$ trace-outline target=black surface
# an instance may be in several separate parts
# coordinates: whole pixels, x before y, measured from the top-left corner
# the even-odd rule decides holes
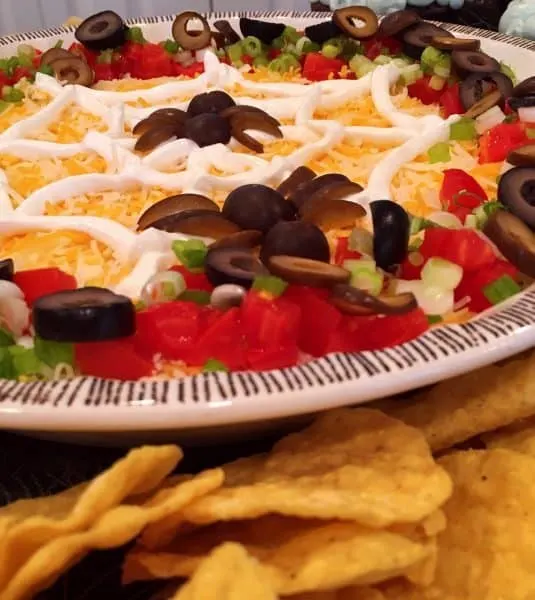
[[[12,434],[0,432],[0,506],[20,499],[53,494],[96,476],[125,454],[128,450],[76,446],[38,440]],[[117,600],[149,600],[162,588],[160,584],[134,584],[124,587],[120,586],[120,567],[124,549],[107,552],[95,552],[74,567],[51,588],[37,597],[41,600],[87,600],[106,598]],[[180,472],[194,472],[221,464],[239,457],[267,450],[274,442],[273,438],[245,444],[189,449],[185,449],[185,457],[180,466]]]

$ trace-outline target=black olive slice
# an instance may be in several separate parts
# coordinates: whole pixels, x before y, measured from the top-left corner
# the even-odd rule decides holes
[[[512,81],[505,75],[499,72],[484,74],[474,73],[466,77],[460,84],[460,98],[465,110],[467,110],[480,101],[488,94],[496,88],[501,93],[502,99],[509,97],[513,86]]]
[[[201,147],[204,147],[219,143],[226,144],[230,141],[231,135],[231,128],[227,120],[215,113],[203,113],[190,118],[185,122],[184,129],[184,135],[196,143]]]
[[[78,27],[75,32],[75,38],[86,47],[92,50],[99,51],[112,48],[116,48],[123,45],[126,40],[126,32],[127,28],[121,17],[115,12],[110,10],[106,10],[93,15],[84,20]]]
[[[189,116],[194,116],[205,113],[219,113],[228,108],[236,105],[234,101],[230,95],[223,91],[212,91],[203,93],[197,95],[190,101],[187,112]]]
[[[348,6],[343,8],[337,9],[333,12],[333,21],[345,34],[354,39],[364,39],[373,36],[377,31],[379,27],[378,17],[374,11],[364,6]],[[362,27],[355,25],[354,20],[357,20],[363,23]]]
[[[426,22],[422,22],[411,27],[405,30],[403,34],[404,52],[413,59],[419,60],[426,47],[430,46],[435,36],[454,37],[449,31],[441,27]]]
[[[272,43],[274,39],[278,37],[283,33],[285,26],[283,23],[276,23],[243,17],[240,20],[239,24],[241,32],[244,37],[252,36],[258,38],[264,43],[268,45]]]
[[[525,96],[535,96],[535,76],[531,76],[518,84],[513,88],[511,95],[517,98]]]
[[[482,99],[471,106],[466,112],[464,116],[466,118],[475,118],[481,115],[493,107],[502,103],[503,103],[504,99],[501,92],[497,89],[491,91],[486,95]]]
[[[289,198],[298,208],[321,188],[335,183],[348,182],[349,180],[345,175],[336,173],[329,173],[317,177],[310,181],[305,182],[297,187],[294,193]]]
[[[14,263],[12,259],[9,258],[7,259],[0,260],[0,280],[4,280],[11,281],[13,280],[14,270]]]
[[[245,184],[230,192],[225,200],[222,210],[222,215],[238,225],[241,229],[256,230],[266,233],[278,222],[292,217],[293,213],[291,205],[275,190],[262,184]]]
[[[268,268],[271,273],[281,278],[289,283],[304,285],[315,287],[331,287],[340,283],[347,283],[351,276],[350,272],[341,267],[324,262],[306,258],[284,255],[270,257],[268,264]]]
[[[510,152],[507,157],[507,162],[515,166],[535,167],[535,143],[531,143],[520,147]]]
[[[330,262],[330,250],[328,241],[324,233],[316,226],[312,224],[299,221],[278,222],[266,235],[263,242],[260,253],[260,258],[263,263],[267,265],[270,257],[277,255],[286,255],[311,259],[324,262]]]
[[[218,212],[210,210],[200,209],[183,210],[178,213],[169,215],[158,220],[152,223],[150,227],[173,233],[182,233],[200,237],[207,237],[217,240],[239,232],[240,228],[234,223],[227,219]]]
[[[138,139],[134,147],[135,151],[143,152],[147,152],[151,151],[160,145],[174,138],[183,137],[181,126],[164,121],[155,120],[151,127],[142,134]]]
[[[227,45],[231,45],[240,42],[241,39],[238,33],[234,30],[229,21],[225,20],[218,20],[213,23],[214,28],[224,36],[226,46]]]
[[[527,225],[532,228],[535,228],[535,167],[514,167],[501,176],[498,186],[498,200]]]
[[[389,14],[382,18],[379,26],[378,35],[384,37],[393,37],[410,27],[420,22],[421,18],[419,14],[416,11],[408,9],[399,10]]]
[[[198,13],[191,11],[185,11],[177,16],[174,21],[172,27],[172,34],[175,41],[185,50],[199,50],[209,46],[212,36],[209,24],[205,18]],[[202,31],[188,31],[187,27],[189,22],[195,19],[199,20],[202,25]]]
[[[384,295],[374,296],[363,290],[347,285],[337,285],[332,290],[330,302],[342,312],[351,315],[361,315],[380,314],[389,315],[404,314],[412,311],[418,307],[416,299],[412,293],[406,293],[395,295]]]
[[[520,272],[530,277],[535,278],[535,233],[521,220],[513,214],[503,210],[499,210],[491,215],[484,226],[483,231],[493,243],[497,246],[500,251],[512,264],[518,268]]]
[[[304,222],[313,223],[324,231],[350,229],[354,227],[357,220],[363,217],[366,213],[365,209],[357,203],[341,199],[328,199],[320,201],[310,200],[304,203],[300,210],[301,217]]]
[[[271,116],[264,113],[255,112],[254,111],[239,111],[234,114],[229,119],[232,136],[240,143],[246,147],[258,153],[263,153],[263,144],[245,132],[248,130],[254,130],[263,132],[277,138],[282,138],[283,135],[278,125],[275,125]]]
[[[345,200],[349,196],[362,192],[363,188],[358,184],[348,180],[344,181],[335,181],[322,186],[311,194],[308,198],[301,206],[299,212],[303,217],[305,212],[311,209],[313,204],[317,204],[329,201]],[[362,214],[359,216],[364,216],[365,212],[363,208],[359,207]],[[360,207],[357,203],[355,206]]]
[[[204,264],[205,275],[213,286],[217,287],[218,285],[231,284],[239,285],[245,288],[250,288],[256,276],[268,273],[266,269],[255,255],[249,250],[241,248],[215,248],[209,250],[206,256]]]
[[[500,72],[500,65],[498,61],[492,57],[480,51],[454,50],[451,55],[452,60],[452,64],[459,75],[463,77],[473,73],[485,74],[492,73],[496,71]]]
[[[176,126],[178,131],[182,131],[182,125],[184,124],[188,117],[187,113],[178,109],[159,109],[147,117],[136,124],[132,130],[133,135],[142,135],[154,126],[156,122],[167,125],[167,124]]]
[[[244,230],[213,242],[209,247],[210,249],[217,248],[240,248],[251,249],[260,245],[263,235],[261,231],[255,230]]]
[[[69,57],[57,59],[50,63],[50,67],[54,70],[55,77],[60,81],[65,81],[69,84],[75,84],[83,86],[91,86],[94,80],[94,74],[91,68],[86,61],[76,56],[72,55]]]
[[[477,51],[480,47],[480,40],[476,39],[451,37],[439,35],[432,38],[431,43],[432,46],[440,50],[447,51],[461,50],[472,51]]]
[[[63,48],[57,48],[53,47],[55,48],[51,48],[42,54],[40,58],[40,65],[48,65],[55,60],[62,58],[69,58],[73,56],[73,54],[67,50]]]
[[[183,194],[175,195],[163,199],[150,207],[139,217],[137,228],[140,232],[152,226],[152,224],[172,215],[175,215],[184,211],[199,210],[203,210],[219,212],[219,208],[216,203],[204,196],[192,193],[187,193]]]
[[[220,114],[222,117],[230,119],[234,117],[239,114],[254,113],[258,115],[262,115],[263,119],[270,124],[275,127],[280,127],[281,123],[276,119],[261,109],[253,106],[247,105],[236,105],[227,108],[223,110]]]
[[[316,173],[311,169],[305,166],[301,166],[296,169],[284,180],[278,186],[277,190],[281,195],[287,199],[289,199],[299,186],[310,181],[316,177]]]
[[[32,321],[36,334],[43,339],[61,342],[87,342],[114,339],[132,335],[135,331],[135,307],[129,298],[115,293],[107,289],[95,287],[87,287],[74,290],[63,291],[46,295],[36,300],[32,309]]]
[[[330,39],[340,35],[341,31],[335,23],[332,20],[306,27],[304,31],[306,37],[307,37],[313,42],[321,45]]]
[[[376,264],[385,271],[394,272],[407,256],[410,230],[410,220],[406,211],[398,204],[390,200],[381,200],[370,203],[373,225],[373,251]]]
[[[530,108],[535,106],[535,93],[534,95],[518,97],[513,97],[509,98],[508,103],[511,109],[516,110],[523,108]]]

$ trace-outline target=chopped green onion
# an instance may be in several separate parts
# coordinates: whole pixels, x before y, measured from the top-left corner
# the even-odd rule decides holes
[[[16,103],[22,101],[25,97],[23,92],[19,89],[9,86],[4,86],[2,89],[2,99],[7,102]]]
[[[232,63],[241,63],[241,58],[243,55],[243,51],[242,47],[241,42],[237,42],[232,44],[227,47],[227,54]]]
[[[353,251],[359,252],[364,255],[371,256],[373,255],[373,235],[368,230],[361,228],[354,228],[351,232],[348,238],[348,248]]]
[[[33,348],[25,348],[21,346],[12,346],[8,349],[13,360],[13,365],[16,376],[27,375],[38,375],[42,373],[43,366],[41,362],[38,358]]]
[[[111,64],[113,60],[113,53],[114,53],[113,49],[109,49],[101,51],[97,58],[97,63],[100,64]]]
[[[286,40],[291,43],[295,43],[299,40],[301,36],[295,28],[291,26],[286,26],[282,34],[282,38]]]
[[[72,366],[74,363],[74,349],[73,344],[57,342],[48,340],[44,340],[38,337],[35,337],[34,344],[34,353],[39,360],[52,368],[56,367],[59,364],[67,364]]]
[[[0,70],[4,71],[8,76],[12,76],[15,70],[19,65],[19,60],[17,56],[15,56],[5,59],[0,59]]]
[[[180,262],[188,269],[195,269],[202,268],[208,251],[206,244],[200,240],[191,239],[189,240],[175,240],[172,244],[172,249]]]
[[[289,53],[285,53],[280,55],[268,64],[268,69],[275,72],[284,73],[288,72],[290,69],[295,68],[299,66],[299,62],[296,57]]]
[[[438,226],[435,222],[431,221],[431,220],[420,217],[412,216],[411,214],[410,219],[410,234],[411,236],[415,235],[421,231]]]
[[[253,66],[258,67],[263,67],[268,65],[270,61],[269,60],[266,55],[262,55],[255,57],[253,60]]]
[[[356,54],[349,62],[349,67],[359,78],[363,77],[375,69],[378,66],[366,57],[362,55]]]
[[[341,48],[332,44],[324,43],[321,50],[321,54],[327,58],[336,58],[341,52]]]
[[[195,303],[201,305],[210,305],[211,297],[210,293],[204,290],[191,290],[187,289],[180,295],[178,299],[182,301],[187,301]]]
[[[26,44],[22,44],[17,47],[17,54],[19,58],[24,57],[29,58],[30,60],[34,58],[36,53],[35,49],[30,45]]]
[[[368,259],[362,259],[356,260],[350,259],[343,262],[343,267],[351,273],[350,285],[359,289],[364,290],[373,295],[378,295],[382,289],[384,281],[384,277],[383,273],[377,270],[375,261]]]
[[[431,46],[427,46],[423,52],[420,61],[424,72],[433,72],[435,66],[443,61],[447,58],[447,55],[435,48]]]
[[[283,37],[282,35],[273,40],[270,46],[274,49],[281,50],[285,47],[286,43],[286,41]]]
[[[475,214],[470,214],[465,217],[465,227],[471,229],[476,229],[480,228],[480,224],[478,218]]]
[[[229,368],[223,362],[216,359],[208,359],[203,367],[202,371],[206,373],[213,372],[228,372]]]
[[[37,70],[37,71],[46,75],[53,76],[54,74],[54,70],[51,65],[47,64],[41,64]]]
[[[344,260],[342,264],[343,268],[351,272],[358,270],[366,270],[372,272],[376,271],[376,263],[373,259],[364,258],[360,259],[348,259]]]
[[[403,69],[409,66],[416,66],[418,69],[418,65],[415,65],[408,61],[403,58],[393,58],[391,62],[394,65],[400,69]]]
[[[261,275],[254,278],[252,289],[259,292],[265,292],[274,297],[278,297],[282,295],[286,289],[288,285],[285,281],[277,277],[268,275]]]
[[[459,141],[470,141],[475,140],[477,136],[475,124],[475,120],[473,119],[463,118],[458,121],[450,125],[450,140]]]
[[[433,257],[428,260],[422,270],[421,275],[422,281],[427,285],[447,290],[454,290],[459,284],[463,276],[463,269],[459,265],[441,258]]]
[[[504,275],[482,289],[483,293],[490,303],[494,305],[498,304],[512,296],[518,294],[521,290],[521,288],[517,282],[512,279],[509,275]]]
[[[296,53],[300,56],[304,54],[321,51],[319,50],[321,49],[320,45],[307,39],[302,45],[296,44]]]
[[[0,328],[0,347],[6,347],[15,344],[15,341],[12,334],[7,330],[3,328]]]
[[[525,129],[526,133],[526,134],[529,139],[535,139],[535,129],[533,128],[529,128],[529,127]]]
[[[15,379],[17,374],[16,374],[12,355],[8,347],[0,347],[0,377],[3,379]]]
[[[438,142],[429,148],[427,154],[428,154],[429,162],[432,164],[442,162],[450,162],[451,158],[449,143],[445,142]]]
[[[505,209],[504,205],[500,202],[496,201],[492,201],[488,202],[485,202],[482,206],[485,213],[487,217],[490,216],[499,210],[501,210]]]
[[[427,315],[427,318],[429,325],[432,325],[440,323],[444,320],[443,319],[440,315]]]
[[[411,65],[401,70],[401,77],[405,85],[410,85],[421,79],[424,75],[423,71],[416,65]]]
[[[241,42],[243,53],[248,55],[254,58],[262,54],[263,50],[261,40],[256,37],[252,36],[247,36]]]
[[[379,54],[373,61],[375,64],[382,65],[390,64],[391,60],[391,58],[387,55],[383,54]]]
[[[126,31],[126,36],[127,40],[136,43],[142,44],[146,43],[146,39],[144,37],[142,29],[137,26],[129,27]]]
[[[446,79],[450,76],[451,70],[451,59],[449,55],[445,55],[439,62],[434,65],[433,72],[437,76]]]
[[[500,68],[501,72],[511,79],[512,83],[516,85],[517,81],[517,78],[515,73],[513,69],[507,64],[502,61],[501,63],[500,61]]]
[[[141,301],[148,306],[164,303],[176,300],[186,289],[186,284],[184,278],[181,273],[174,271],[161,271],[151,276],[144,286],[141,292]]]
[[[442,91],[445,86],[447,82],[447,79],[440,77],[436,75],[432,75],[429,81],[429,87],[435,91]]]
[[[177,54],[180,48],[179,43],[174,40],[170,39],[166,39],[162,44],[162,46],[166,52],[172,55],[173,55]]]
[[[363,50],[361,44],[355,40],[348,38],[343,38],[343,44],[341,57],[347,61],[348,61],[352,58],[357,54],[362,54]]]
[[[64,43],[64,40],[60,39],[59,40],[58,39],[54,45],[54,48],[62,48]]]

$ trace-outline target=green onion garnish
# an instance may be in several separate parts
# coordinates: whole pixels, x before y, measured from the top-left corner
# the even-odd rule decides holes
[[[203,367],[202,371],[206,373],[211,372],[228,372],[229,368],[223,362],[216,359],[208,359]]]
[[[517,81],[517,78],[515,73],[513,69],[507,64],[503,62],[500,62],[500,71],[504,74],[511,79],[512,83],[516,85]]]
[[[37,71],[46,75],[53,76],[54,74],[54,69],[48,64],[42,64],[44,65],[40,65]]]
[[[16,377],[15,367],[14,367],[12,354],[7,347],[0,347],[0,377],[4,379],[15,379]]]
[[[448,142],[438,142],[429,148],[427,153],[430,163],[449,162],[451,159],[450,148]]]
[[[253,59],[253,66],[258,67],[264,67],[268,65],[270,61],[269,60],[266,56],[262,54],[262,55],[258,56]]]
[[[15,344],[15,341],[11,333],[7,330],[3,328],[0,328],[0,347],[7,347]]]
[[[172,244],[172,249],[180,262],[188,269],[198,269],[203,267],[206,256],[208,250],[206,244],[200,240],[189,239],[191,240],[175,240]]]
[[[412,216],[411,214],[410,219],[410,236],[415,235],[421,231],[438,226],[438,224],[430,220],[420,217]]]
[[[265,292],[274,297],[278,297],[282,295],[287,287],[288,284],[283,280],[277,277],[268,275],[260,275],[255,278],[252,285],[252,289],[259,292]]]
[[[13,361],[13,365],[16,376],[27,375],[38,375],[42,374],[43,365],[36,354],[34,348],[25,348],[21,346],[10,346],[8,349]]]
[[[291,26],[286,26],[282,34],[282,38],[287,41],[294,44],[299,40],[301,36],[295,28]]]
[[[187,301],[195,303],[201,305],[206,305],[210,304],[211,296],[209,292],[202,290],[186,290],[179,296],[178,300],[183,301]]]
[[[165,51],[172,55],[176,55],[180,48],[179,44],[175,41],[170,39],[166,39],[162,44],[162,48],[163,47]]]
[[[443,321],[442,317],[439,315],[428,315],[427,318],[429,325],[432,325],[440,323]]]
[[[471,141],[476,139],[477,135],[475,124],[475,120],[471,119],[463,118],[458,121],[450,125],[450,140],[459,141]]]
[[[129,27],[126,32],[126,36],[127,40],[136,43],[142,44],[146,43],[146,39],[144,37],[142,29],[139,27],[135,26],[133,27]]]
[[[11,86],[4,86],[2,89],[2,99],[7,102],[12,103],[16,103],[22,101],[24,98],[24,93],[20,90]]]
[[[256,37],[252,36],[247,36],[241,42],[243,53],[248,55],[254,58],[262,54],[263,50],[261,40]]]
[[[288,72],[292,68],[299,67],[299,62],[296,57],[292,54],[288,53],[283,53],[276,58],[271,61],[268,65],[268,69],[275,72],[284,73]]]
[[[227,47],[227,54],[232,63],[241,63],[241,58],[244,52],[242,46],[241,42],[237,42],[232,44]]]
[[[521,288],[518,283],[513,280],[509,275],[504,275],[482,289],[483,293],[490,303],[494,305],[498,304],[521,291]]]
[[[111,49],[109,49],[101,51],[97,58],[97,63],[100,64],[111,64],[113,59],[113,52],[115,52]]]
[[[58,39],[54,45],[54,48],[62,48],[64,43],[65,42],[61,39]]]
[[[34,344],[34,352],[36,356],[40,361],[53,368],[60,364],[67,364],[72,366],[74,363],[74,348],[72,344],[68,343],[64,343],[47,340],[44,340],[38,337],[35,337]]]

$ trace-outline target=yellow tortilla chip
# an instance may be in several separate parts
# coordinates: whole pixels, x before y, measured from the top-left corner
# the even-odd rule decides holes
[[[419,542],[389,531],[366,528],[353,522],[308,520],[271,515],[255,520],[224,522],[199,528],[179,536],[168,547],[153,553],[139,547],[131,551],[126,559],[123,571],[123,581],[128,582],[144,579],[181,577],[191,575],[203,560],[212,550],[223,542],[230,541],[243,545],[251,555],[259,561],[275,591],[283,596],[307,591],[336,589],[353,584],[366,585],[404,574],[411,567],[424,560],[433,552],[432,541]]]
[[[535,416],[531,418],[520,420],[508,426],[493,432],[489,432],[481,437],[488,448],[504,448],[512,450],[535,457]]]
[[[184,512],[185,520],[197,524],[207,524],[223,520],[253,519],[271,513],[308,518],[353,520],[366,526],[383,527],[400,522],[418,522],[438,508],[451,494],[451,482],[445,471],[435,463],[423,435],[418,431],[378,411],[365,409],[331,411],[320,417],[313,425],[301,432],[288,436],[276,444],[270,453],[239,460],[224,466],[225,484],[220,490],[188,506]],[[147,547],[156,548],[169,542],[174,536],[178,524],[176,519],[166,524],[162,523],[154,530],[148,529],[142,541]]]
[[[433,451],[442,450],[481,434],[510,424],[515,421],[535,414],[535,351],[502,365],[496,365],[475,371],[454,379],[445,381],[407,401],[397,400],[389,403],[387,413],[422,431]]]
[[[312,592],[296,595],[291,597],[291,600],[385,600],[383,593],[378,589],[367,587],[360,587],[354,586],[343,589],[319,592]]]
[[[24,600],[33,598],[35,594],[52,584],[62,572],[78,561],[91,550],[100,550],[118,547],[134,539],[148,523],[179,511],[193,500],[212,491],[223,483],[223,473],[221,469],[214,469],[200,474],[171,488],[167,488],[157,493],[154,498],[141,505],[124,505],[113,508],[106,513],[87,531],[73,533],[59,537],[37,550],[19,569],[0,595],[3,600]]]
[[[22,565],[41,547],[59,536],[86,529],[108,511],[120,504],[128,497],[151,491],[173,470],[182,456],[181,450],[176,446],[147,447],[132,450],[125,458],[120,460],[90,483],[85,483],[53,496],[19,501],[0,509],[0,522],[8,522],[4,533],[0,538],[0,590],[4,587]]]
[[[267,579],[264,572],[258,564],[256,560],[249,556],[243,547],[232,543],[227,543],[217,548],[202,562],[190,581],[179,590],[172,600],[235,600],[278,600]]]

